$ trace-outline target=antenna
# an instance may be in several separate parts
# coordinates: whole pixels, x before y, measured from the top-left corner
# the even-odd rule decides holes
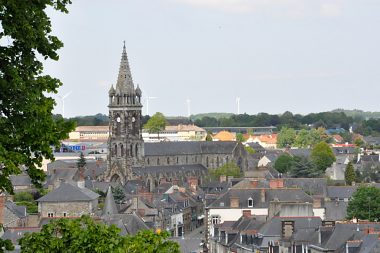
[[[236,97],[237,110],[237,114],[240,114],[240,97]]]
[[[186,100],[187,108],[187,112],[189,119],[191,115],[191,101],[188,97]]]
[[[146,115],[149,115],[149,101],[152,99],[156,99],[159,97],[153,97],[147,96],[146,99]]]
[[[62,102],[62,116],[64,119],[65,115],[65,103],[64,103],[66,98],[73,92],[71,91],[68,92],[68,93],[62,96],[58,95],[59,99],[60,98]]]

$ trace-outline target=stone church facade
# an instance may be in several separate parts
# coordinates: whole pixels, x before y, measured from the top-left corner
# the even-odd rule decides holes
[[[103,176],[104,181],[120,182],[124,184],[129,180],[140,178],[145,181],[147,187],[152,190],[164,179],[168,181],[175,181],[180,184],[186,182],[189,177],[197,177],[200,181],[207,173],[207,169],[216,168],[230,162],[235,162],[243,171],[247,170],[248,163],[247,158],[248,155],[241,143],[233,142],[172,142],[144,143],[142,137],[142,126],[141,122],[142,110],[142,105],[141,101],[142,93],[138,86],[135,88],[132,78],[125,46],[124,44],[119,70],[116,87],[111,86],[109,93],[109,130],[107,168]]]

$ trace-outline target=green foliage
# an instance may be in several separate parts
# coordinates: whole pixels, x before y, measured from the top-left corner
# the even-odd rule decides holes
[[[354,170],[354,168],[352,162],[349,162],[346,167],[345,174],[345,181],[347,185],[352,185],[352,183],[356,181],[356,174]]]
[[[154,253],[162,252],[171,253],[179,253],[179,245],[172,241],[167,240],[168,236],[168,232],[158,233],[154,233],[151,231],[140,231],[136,236],[123,236],[119,235],[120,229],[113,225],[109,226],[100,223],[96,223],[88,216],[83,216],[79,219],[60,219],[51,221],[49,224],[43,226],[42,230],[39,232],[27,234],[19,241],[21,248],[21,252],[26,253],[41,253],[46,252],[63,253],[71,252],[76,253],[95,252],[116,252],[120,253],[125,252],[135,253],[139,252]]]
[[[38,207],[37,203],[34,199],[33,195],[31,193],[27,192],[19,192],[14,195],[14,201],[17,205],[22,206],[26,206],[28,214],[29,213],[38,213]]]
[[[15,247],[13,246],[12,241],[8,239],[6,240],[5,240],[1,238],[0,239],[0,253],[4,253],[6,251],[13,251]],[[0,224],[0,232],[4,231],[3,230],[3,226],[4,225]]]
[[[122,203],[125,198],[125,196],[124,192],[120,186],[115,186],[117,187],[112,187],[112,191],[113,195],[114,198],[116,203],[118,204]]]
[[[278,172],[282,173],[286,173],[292,168],[293,164],[294,161],[292,156],[286,153],[284,153],[279,156],[275,162],[274,167]]]
[[[332,149],[331,148],[326,142],[322,141],[314,146],[314,147],[311,154],[311,159],[316,166],[319,171],[324,173],[327,168],[331,166],[336,159]]]
[[[236,178],[242,177],[243,175],[243,174],[237,164],[232,162],[229,162],[218,168],[214,169],[209,169],[208,171],[210,176],[212,180],[219,180],[220,176],[224,175],[227,176],[232,176]]]
[[[33,195],[29,192],[19,192],[14,195],[14,201],[17,202],[25,201],[30,202],[34,201]]]
[[[206,139],[204,140],[209,141],[213,141],[213,138],[211,133],[209,131],[206,136]]]
[[[347,218],[349,219],[356,218],[366,220],[375,221],[380,219],[380,189],[373,186],[360,186],[357,190],[352,196],[352,199],[349,201],[347,209]]]
[[[236,136],[236,141],[241,142],[247,141],[246,140],[243,135],[242,133],[237,133]]]
[[[320,171],[314,163],[307,158],[305,157],[299,157],[295,156],[293,159],[292,166],[289,172],[290,176],[296,178],[314,178],[319,177],[324,173]]]
[[[146,129],[150,132],[149,133],[159,133],[161,130],[165,129],[166,124],[166,120],[163,114],[159,112],[157,112],[152,116],[144,126],[144,129]]]
[[[78,170],[80,168],[84,168],[86,165],[86,160],[82,151],[80,154],[80,156],[77,161],[77,166]]]
[[[31,178],[33,183],[40,187],[45,175],[39,168],[42,164],[43,158],[54,159],[51,146],[60,146],[59,140],[67,138],[70,131],[74,128],[74,124],[70,122],[65,122],[61,119],[53,120],[52,111],[56,101],[48,95],[55,92],[63,84],[57,79],[43,74],[43,65],[40,59],[58,60],[57,50],[64,45],[57,37],[52,35],[51,22],[46,13],[46,8],[51,7],[60,12],[67,12],[66,7],[70,0],[19,1],[15,0],[0,0],[0,97],[0,166],[1,170],[0,179],[0,192],[7,191],[12,194],[13,190],[9,179],[9,175],[21,173],[19,165],[24,165],[28,168],[27,172]]]
[[[251,155],[256,153],[256,150],[249,146],[246,146],[244,147],[245,149],[248,153],[249,154]]]
[[[368,164],[363,167],[361,172],[360,175],[357,175],[359,179],[359,181],[364,182],[376,182],[380,183],[380,166]]]
[[[279,133],[277,139],[277,145],[281,148],[294,146],[293,145],[296,139],[296,133],[294,129],[293,128],[283,127]]]

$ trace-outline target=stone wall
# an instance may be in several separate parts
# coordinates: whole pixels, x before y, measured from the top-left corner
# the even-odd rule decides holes
[[[39,211],[41,215],[42,218],[47,217],[48,217],[48,213],[53,213],[54,218],[55,217],[64,217],[65,212],[67,217],[77,217],[81,216],[85,214],[90,214],[94,212],[95,208],[97,208],[97,203],[95,204],[91,202],[87,201],[83,201],[83,202],[78,201],[76,202],[63,202],[59,203],[55,202],[40,202],[39,205]]]

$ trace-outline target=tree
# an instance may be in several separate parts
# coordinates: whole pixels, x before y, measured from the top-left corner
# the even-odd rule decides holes
[[[25,165],[28,173],[33,183],[40,187],[45,175],[38,167],[41,167],[43,158],[53,160],[54,158],[51,146],[59,146],[59,140],[67,138],[69,133],[74,127],[74,123],[65,121],[61,118],[57,120],[53,119],[52,112],[55,102],[48,94],[57,93],[57,89],[63,84],[59,80],[48,75],[43,75],[43,64],[40,59],[58,60],[57,50],[64,45],[57,37],[52,35],[51,22],[46,13],[46,8],[51,7],[58,11],[67,13],[66,5],[70,3],[70,0],[21,1],[13,0],[0,0],[0,112],[0,192],[7,191],[13,193],[12,186],[9,179],[9,175],[21,173],[20,165]]]
[[[275,162],[274,167],[277,171],[281,173],[285,173],[289,171],[293,165],[293,157],[290,155],[286,153],[285,153],[283,154],[282,154],[277,158]]]
[[[211,133],[209,132],[208,131],[205,139],[207,141],[213,141],[213,138]]]
[[[291,177],[298,178],[311,178],[320,177],[322,173],[312,161],[305,157],[300,157],[294,156],[293,161],[290,171],[289,169],[289,175],[290,173]]]
[[[245,149],[248,153],[248,154],[252,155],[256,153],[256,150],[254,149],[250,146],[246,146],[244,147]]]
[[[277,138],[277,142],[278,146],[282,148],[285,147],[289,147],[293,145],[295,141],[296,137],[296,133],[294,129],[292,128],[283,127],[279,133]]]
[[[326,169],[332,165],[336,160],[335,156],[331,148],[326,142],[322,141],[314,146],[314,147],[311,154],[311,159],[317,167],[317,169],[324,173]]]
[[[165,117],[162,113],[158,112],[157,112],[150,118],[144,126],[144,128],[148,130],[149,133],[157,133],[159,139],[159,132],[165,129],[166,123],[167,123]]]
[[[83,152],[81,152],[80,155],[79,159],[77,161],[77,167],[78,169],[83,168],[86,166],[86,158],[84,156]]]
[[[356,218],[366,220],[374,221],[380,219],[380,189],[373,186],[363,186],[365,185],[359,187],[355,193],[353,194],[351,199],[348,204],[347,211],[347,218],[349,219]]]
[[[349,162],[346,167],[345,174],[345,181],[347,185],[352,185],[352,183],[356,181],[356,174],[354,170],[354,168],[352,162]]]
[[[242,177],[243,176],[243,172],[242,174],[241,170],[237,164],[232,162],[229,162],[218,168],[214,169],[209,169],[209,174],[212,180],[219,180],[220,176],[232,176],[236,178]]]
[[[20,239],[21,252],[28,253],[57,252],[55,253],[72,252],[84,253],[87,252],[115,252],[124,253],[128,252],[135,253],[139,252],[154,253],[162,252],[171,253],[179,253],[179,245],[175,242],[167,240],[169,234],[167,232],[155,233],[149,230],[145,231],[140,231],[136,236],[123,236],[119,235],[120,229],[113,225],[109,226],[101,223],[96,223],[88,216],[83,216],[78,219],[62,219],[54,220],[43,226],[40,232],[31,233],[26,235]]]
[[[242,133],[237,133],[236,136],[236,141],[241,142],[242,142],[246,141]]]
[[[112,188],[112,193],[116,203],[119,204],[121,204],[125,198],[125,196],[124,192],[121,188],[120,186],[117,186]]]

